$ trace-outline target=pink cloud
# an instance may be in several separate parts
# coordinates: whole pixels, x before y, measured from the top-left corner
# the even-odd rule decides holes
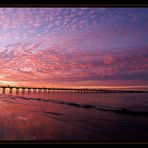
[[[144,45],[147,28],[143,28],[137,29],[137,25],[133,26],[132,21],[136,23],[139,19],[140,13],[137,17],[132,11],[126,17],[128,20],[133,19],[128,26],[124,24],[125,19],[118,14],[117,14],[105,9],[95,9],[97,8],[89,9],[90,8],[82,9],[77,8],[75,9],[65,9],[59,8],[50,9],[46,8],[44,9],[40,8],[34,9],[30,8],[24,9],[4,9],[0,8],[0,65],[0,80],[10,80],[19,82],[46,83],[58,83],[63,84],[72,82],[74,84],[91,84],[108,83],[112,84],[113,82],[119,80],[123,83],[135,80],[136,84],[140,84],[138,77],[141,78],[141,82],[145,81],[148,82],[146,77],[148,66],[148,57],[147,46],[145,43]],[[139,22],[138,26],[140,26]]]

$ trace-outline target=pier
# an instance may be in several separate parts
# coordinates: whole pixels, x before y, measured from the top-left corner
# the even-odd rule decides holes
[[[21,91],[22,93],[29,92],[27,93],[34,92],[60,92],[58,91],[62,92],[66,92],[81,93],[95,93],[98,91],[95,89],[83,89],[67,88],[55,88],[39,87],[35,87],[19,86],[12,86],[9,85],[5,86],[0,86],[0,89],[2,89],[2,93],[5,93],[6,91],[6,90],[10,92],[8,93],[12,93],[14,89],[15,90],[17,94],[18,93]]]
[[[48,92],[46,93],[53,92],[64,92],[79,93],[140,93],[147,92],[148,94],[148,91],[132,90],[117,90],[101,89],[97,89],[81,88],[56,88],[40,87],[36,87],[20,86],[12,86],[9,85],[5,86],[0,86],[0,89],[2,89],[2,93],[6,94],[5,93],[7,89],[7,92],[9,89],[9,93],[12,93],[14,89],[17,92],[15,93],[19,93],[21,91],[23,93],[27,92],[28,93],[35,92],[33,93],[38,92]]]

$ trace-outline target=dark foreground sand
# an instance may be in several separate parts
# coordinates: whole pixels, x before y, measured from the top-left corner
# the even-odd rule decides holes
[[[66,140],[71,140],[69,141],[76,140],[108,140],[109,138],[105,136],[100,133],[95,133],[91,131],[87,130],[84,129],[70,122],[66,122],[61,111],[61,108],[57,105],[50,103],[49,102],[47,107],[45,104],[33,102],[33,101],[28,103],[26,101],[10,99],[10,97],[3,95],[4,96],[0,96],[0,140],[45,140],[52,141],[59,140],[57,141]],[[66,109],[66,110],[62,112],[68,111],[68,108],[64,108]],[[47,114],[43,112],[48,111]],[[60,118],[56,116],[61,116]]]
[[[0,140],[21,140],[53,141],[112,141],[138,141],[136,140],[143,141],[148,140],[148,117],[134,116],[123,115],[110,112],[99,111],[94,109],[82,108],[49,102],[45,102],[33,100],[27,100],[19,98],[9,95],[0,95]]]

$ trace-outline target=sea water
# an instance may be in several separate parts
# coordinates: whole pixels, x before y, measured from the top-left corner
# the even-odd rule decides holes
[[[39,92],[23,93],[20,91],[19,93],[13,92],[11,95],[8,90],[6,93],[0,95],[0,140],[20,140],[53,141],[119,141],[148,141],[148,93],[87,93],[65,92],[61,91]]]

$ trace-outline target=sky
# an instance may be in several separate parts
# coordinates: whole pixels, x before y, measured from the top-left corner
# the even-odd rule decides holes
[[[61,87],[84,87],[131,86],[148,86],[148,8],[67,8],[0,8],[0,84],[36,86]]]

